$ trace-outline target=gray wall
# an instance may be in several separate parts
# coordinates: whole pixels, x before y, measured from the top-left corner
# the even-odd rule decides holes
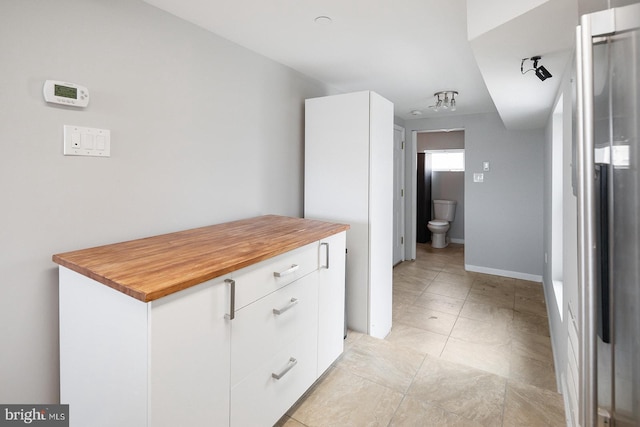
[[[414,131],[448,129],[465,129],[465,264],[469,267],[498,272],[507,275],[541,281],[543,270],[543,185],[544,129],[519,131],[507,130],[496,113],[461,116],[448,116],[440,118],[409,120],[405,122],[408,136]],[[415,180],[415,151],[415,146],[408,151],[407,183]],[[491,171],[485,173],[484,183],[473,183],[473,173],[482,171],[482,161],[490,161]],[[415,204],[407,210],[406,225],[415,224]],[[407,195],[408,202],[415,199],[414,187]]]
[[[0,139],[3,151],[0,161],[0,194],[2,198],[0,241],[0,320],[3,326],[0,356],[0,403],[48,403],[58,401],[58,292],[57,269],[50,256],[55,253],[269,213],[301,216],[303,199],[303,99],[334,93],[328,88],[300,74],[139,1],[58,0],[54,1],[12,0],[0,4],[0,61],[3,79],[0,83]],[[66,157],[62,155],[62,129],[65,124],[111,129],[111,158]],[[79,83],[88,87],[92,97],[88,108],[81,110],[49,105],[42,100],[42,85],[47,78]]]
[[[421,132],[417,134],[417,152],[421,152],[427,150],[460,149],[464,149],[465,145],[464,130],[457,130],[455,131],[429,132]]]

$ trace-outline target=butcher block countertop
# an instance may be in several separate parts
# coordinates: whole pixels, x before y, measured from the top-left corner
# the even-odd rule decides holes
[[[53,255],[54,262],[144,302],[148,302],[229,273],[349,229],[349,225],[272,215],[267,215],[256,218],[241,220],[108,245]]]

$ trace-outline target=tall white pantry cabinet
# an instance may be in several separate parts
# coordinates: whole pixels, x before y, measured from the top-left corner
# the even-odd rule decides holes
[[[351,226],[347,233],[346,299],[347,326],[351,329],[383,339],[390,331],[392,320],[393,181],[393,104],[378,94],[370,91],[359,92],[307,99],[305,103],[305,175],[304,208],[305,217],[347,223]]]

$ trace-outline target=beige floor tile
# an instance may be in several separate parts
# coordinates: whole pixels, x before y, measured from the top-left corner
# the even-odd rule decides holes
[[[442,271],[438,274],[435,279],[440,282],[467,284],[470,285],[474,282],[474,276],[470,275],[455,274]]]
[[[348,350],[351,346],[361,338],[366,335],[365,334],[351,330],[347,330],[347,336],[344,341],[344,351]]]
[[[286,415],[280,419],[274,426],[275,427],[306,427],[302,424],[294,419],[290,418],[290,417]]]
[[[425,292],[437,294],[447,296],[454,298],[465,299],[467,296],[472,285],[465,283],[460,283],[442,282],[437,280],[433,280],[426,289]]]
[[[456,322],[450,336],[457,339],[473,343],[493,345],[510,345],[511,341],[511,331],[509,323],[493,323],[459,317]]]
[[[513,331],[512,336],[512,355],[526,357],[546,363],[553,364],[553,356],[550,337]]]
[[[514,311],[513,329],[516,331],[524,332],[537,335],[550,336],[548,317],[518,311]]]
[[[455,323],[457,316],[439,311],[426,309],[415,305],[407,306],[404,312],[397,315],[398,322],[408,326],[412,326],[443,335],[449,335]]]
[[[521,312],[546,317],[547,313],[546,305],[544,299],[532,298],[527,298],[519,296],[515,298],[515,310]]]
[[[413,304],[406,303],[399,301],[394,300],[392,307],[392,326],[399,323],[402,316],[405,316],[405,314],[410,308]]]
[[[467,271],[464,266],[463,262],[457,263],[450,261],[445,267],[442,271],[445,272],[460,275],[466,276],[472,278],[476,277],[477,273]],[[456,258],[452,257],[451,259],[453,260]]]
[[[503,427],[561,427],[566,425],[565,420],[562,396],[560,394],[547,390],[513,381],[508,381],[505,401]]]
[[[401,347],[391,342],[374,338],[368,336],[364,336],[348,349],[350,350],[344,352],[341,358],[335,365],[336,367],[400,392],[406,392],[412,380],[424,359],[425,354],[405,347]]]
[[[466,301],[460,313],[460,317],[492,323],[502,323],[510,325],[513,323],[514,313],[514,309],[501,307],[488,304],[483,304]]]
[[[447,342],[441,356],[442,359],[505,377],[508,377],[510,370],[511,346],[508,344],[486,344],[470,342],[450,337]]]
[[[435,249],[428,244],[417,244],[417,260],[401,263],[393,268],[393,328],[384,341],[350,330],[345,341],[345,351],[327,372],[279,422],[278,427],[345,426],[454,426],[469,427],[486,426],[507,427],[564,425],[562,399],[557,393],[543,288],[540,283],[464,271],[464,245],[450,244],[447,248]]]
[[[417,292],[420,294],[427,288],[430,283],[430,280],[416,278],[410,277],[404,277],[400,280],[396,279],[393,284],[393,290],[401,290],[409,292]]]
[[[516,280],[515,284],[516,294],[518,296],[535,299],[542,299],[544,302],[544,289],[542,283],[522,280]]]
[[[392,295],[394,305],[397,301],[399,303],[412,305],[422,294],[422,292],[416,289],[405,288],[398,286],[394,286],[393,291],[393,295]]]
[[[474,289],[472,286],[467,297],[467,301],[468,301],[480,304],[492,305],[498,307],[513,309],[515,304],[515,295],[503,294],[498,293],[490,294],[481,289],[482,290]]]
[[[428,266],[430,268],[436,270],[442,270],[446,268],[452,263],[451,257],[445,254],[436,254],[432,253],[416,261],[418,265]]]
[[[425,292],[417,298],[414,304],[417,306],[458,316],[464,303],[464,299],[459,299],[450,297],[443,295],[427,292]]]
[[[517,279],[502,276],[492,275],[480,273],[476,273],[476,278],[475,283],[483,283],[502,284],[503,286],[514,287]]]
[[[338,427],[349,426],[387,426],[401,402],[403,394],[339,368],[331,368],[329,372],[319,381],[309,393],[287,412],[290,417],[308,427],[315,427],[334,426]]]
[[[387,341],[394,343],[400,346],[406,347],[425,354],[429,354],[434,356],[438,356],[442,353],[448,338],[447,336],[435,333],[422,329],[404,325],[400,323],[393,324],[391,332],[386,338]]]
[[[486,372],[427,356],[410,389],[408,395],[415,399],[436,405],[446,411],[471,420],[485,426],[497,426],[501,425],[506,380],[499,376]]]
[[[515,297],[516,291],[514,282],[498,281],[485,281],[476,279],[472,285],[472,291],[475,293],[498,297]]]
[[[412,277],[412,278],[428,280],[435,278],[445,265],[443,264],[434,265],[433,263],[428,263],[413,261],[407,262],[396,266],[393,271],[394,276]]]
[[[510,361],[510,370],[509,379],[541,388],[553,391],[557,391],[557,383],[553,363],[544,362],[531,358],[519,355],[512,354]]]
[[[428,426],[449,427],[482,427],[482,424],[446,411],[435,405],[415,398],[411,396],[406,396],[391,421],[390,426],[395,427],[424,427]]]

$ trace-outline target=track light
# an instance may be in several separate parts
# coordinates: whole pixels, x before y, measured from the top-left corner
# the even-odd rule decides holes
[[[541,60],[541,56],[534,56],[534,57],[522,59],[521,64],[521,73],[524,74],[530,71],[535,71],[536,76],[542,81],[546,80],[548,78],[552,77],[552,74],[542,65],[538,66],[538,61]],[[533,68],[524,71],[524,61],[529,60],[533,61]]]
[[[548,78],[552,77],[551,73],[543,66],[539,66],[541,67],[537,67],[535,73],[538,78],[542,81],[546,80]]]

